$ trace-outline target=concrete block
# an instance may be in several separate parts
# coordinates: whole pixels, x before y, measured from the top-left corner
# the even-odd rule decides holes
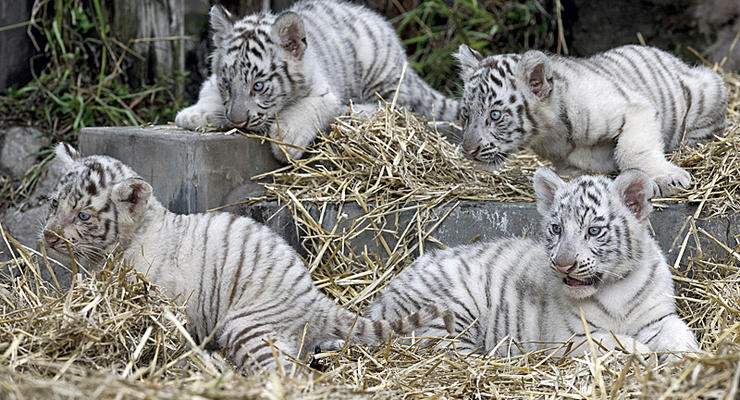
[[[206,135],[184,130],[171,126],[149,127],[95,127],[82,129],[79,138],[80,151],[85,155],[102,154],[117,158],[131,167],[153,186],[155,196],[169,209],[178,213],[190,213],[201,212],[223,205],[231,190],[237,190],[241,193],[253,193],[261,189],[250,177],[281,167],[280,163],[274,158],[267,143],[237,134],[227,135],[216,133]]]

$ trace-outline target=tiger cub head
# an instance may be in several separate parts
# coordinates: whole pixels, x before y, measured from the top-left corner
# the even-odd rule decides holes
[[[66,254],[68,246],[76,254],[92,260],[100,260],[112,252],[125,250],[141,222],[149,203],[154,201],[151,186],[140,178],[132,169],[119,161],[107,156],[96,156],[82,157],[76,150],[66,143],[60,143],[56,148],[56,157],[64,169],[63,175],[48,197],[48,213],[42,233],[43,240],[48,248]]]
[[[283,12],[277,16],[262,13],[250,15],[238,20],[220,5],[214,5],[210,12],[210,22],[213,41],[215,48],[211,56],[211,67],[217,78],[217,83],[225,109],[225,116],[234,127],[258,131],[265,130],[274,120],[276,114],[305,90],[306,82],[302,67],[302,61],[307,44],[303,21],[299,15],[292,12]]]
[[[537,198],[537,209],[542,216],[546,248],[550,259],[550,267],[556,278],[561,280],[566,294],[576,298],[583,298],[594,294],[600,287],[622,279],[639,266],[648,233],[646,226],[648,216],[652,209],[650,199],[653,194],[652,182],[646,173],[635,169],[625,170],[614,180],[601,176],[582,176],[565,183],[553,170],[541,168],[536,171],[533,182]]]
[[[549,99],[553,86],[553,74],[549,59],[544,53],[537,51],[529,51],[523,55],[509,54],[490,56],[484,58],[481,54],[465,45],[461,45],[454,57],[458,60],[461,77],[464,83],[464,90],[461,105],[461,118],[463,125],[463,149],[467,157],[488,164],[496,165],[504,161],[510,153],[526,147],[532,136],[531,114],[533,109]]]

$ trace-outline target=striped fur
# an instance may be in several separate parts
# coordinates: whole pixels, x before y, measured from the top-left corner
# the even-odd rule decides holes
[[[405,270],[383,290],[370,306],[367,315],[371,318],[395,318],[432,305],[447,305],[454,315],[456,333],[470,327],[457,344],[459,351],[486,352],[497,347],[499,356],[556,345],[573,337],[575,342],[583,342],[585,335],[578,309],[583,309],[591,335],[606,348],[618,348],[615,338],[629,351],[697,351],[698,347],[692,333],[676,312],[671,274],[663,255],[647,228],[651,182],[647,175],[637,170],[625,171],[613,181],[605,177],[582,176],[566,183],[550,170],[540,168],[535,175],[534,186],[538,196],[538,210],[542,214],[545,237],[544,244],[528,239],[508,239],[451,248],[424,255]],[[447,333],[440,321],[435,321],[417,335],[443,336]],[[582,344],[576,353],[588,350]]]
[[[585,59],[561,57],[530,50],[522,56],[510,54],[485,57],[463,45],[457,54],[465,87],[461,109],[464,128],[463,147],[467,155],[479,161],[490,164],[501,163],[511,152],[528,146],[542,157],[551,161],[561,173],[578,175],[586,171],[607,172],[637,167],[647,172],[663,195],[669,195],[690,184],[690,174],[666,160],[663,152],[675,150],[683,140],[689,144],[723,134],[727,94],[722,78],[708,67],[690,67],[671,55],[655,48],[640,46],[623,46]]]
[[[330,0],[308,0],[299,2],[280,14],[258,13],[237,20],[219,5],[211,8],[211,26],[215,48],[212,54],[212,74],[203,84],[197,104],[180,111],[174,120],[179,127],[199,130],[208,127],[222,128],[237,127],[267,133],[272,137],[303,148],[307,147],[315,138],[317,131],[326,129],[335,117],[346,112],[350,99],[363,111],[375,110],[377,101],[376,93],[390,101],[397,87],[406,57],[400,42],[391,25],[382,17],[360,5]],[[457,101],[446,98],[423,81],[412,69],[408,68],[397,100],[425,117],[449,121],[457,119],[459,105]],[[273,144],[273,152],[278,159],[286,160],[284,152]],[[301,150],[290,147],[285,149],[294,158],[301,157]]]
[[[354,327],[355,315],[340,307],[316,289],[300,257],[285,241],[267,227],[248,218],[225,213],[177,215],[166,210],[151,194],[152,188],[130,168],[119,161],[105,156],[82,157],[66,143],[57,146],[57,156],[68,168],[50,197],[50,210],[43,236],[50,249],[65,251],[67,241],[78,254],[98,263],[105,255],[120,253],[152,282],[164,287],[169,295],[189,297],[186,309],[189,331],[197,338],[204,339],[215,330],[214,344],[225,349],[233,361],[248,370],[276,367],[276,362],[269,341],[284,353],[279,359],[284,367],[289,356],[300,357],[320,343],[342,340],[352,331],[351,338],[360,343],[377,344],[387,339],[391,333],[406,334],[441,315],[450,323],[449,314],[436,304],[392,321],[358,318]],[[298,354],[305,327],[306,333],[302,351]]]

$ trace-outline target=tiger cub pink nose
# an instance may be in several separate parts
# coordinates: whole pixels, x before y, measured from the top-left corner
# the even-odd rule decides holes
[[[557,269],[563,273],[568,274],[575,269],[576,263],[574,262],[575,263],[567,264],[555,264]]]
[[[466,151],[469,156],[473,156],[477,154],[479,152],[480,148],[481,147],[477,146],[475,147],[471,147],[473,148],[466,149]]]
[[[44,239],[48,244],[52,245],[56,244],[59,240],[59,236],[53,232],[45,229],[43,233]]]

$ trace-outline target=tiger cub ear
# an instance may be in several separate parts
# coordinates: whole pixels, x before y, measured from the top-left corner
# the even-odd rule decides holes
[[[541,167],[536,170],[533,180],[533,186],[536,194],[537,208],[538,212],[543,216],[547,216],[551,208],[557,191],[566,184],[553,170],[545,167]]]
[[[548,57],[541,51],[531,50],[526,52],[518,63],[519,78],[536,98],[541,100],[549,96],[552,90],[552,76],[553,76],[551,63]]]
[[[278,40],[279,46],[289,55],[295,60],[300,60],[305,52],[306,46],[306,36],[303,22],[300,16],[293,12],[283,12],[274,23],[272,29],[273,34]]]
[[[652,205],[650,201],[654,194],[653,189],[654,185],[650,177],[644,172],[638,169],[629,169],[624,171],[616,178],[612,184],[612,192],[616,195],[639,222],[643,222],[648,216],[652,210]]]
[[[468,80],[479,66],[483,58],[481,54],[463,43],[459,47],[458,52],[453,54],[453,57],[457,60],[460,67],[460,75],[463,80]]]
[[[217,47],[221,44],[222,40],[232,31],[234,23],[234,18],[232,14],[222,6],[218,4],[212,6],[210,13],[210,23],[214,45]]]
[[[81,158],[80,153],[70,145],[68,143],[60,142],[55,149],[55,153],[56,159],[60,161],[66,168],[72,165]]]
[[[112,197],[114,201],[125,206],[130,214],[136,214],[143,210],[152,192],[152,187],[140,177],[131,177],[133,178],[128,178],[116,184],[112,192]]]

